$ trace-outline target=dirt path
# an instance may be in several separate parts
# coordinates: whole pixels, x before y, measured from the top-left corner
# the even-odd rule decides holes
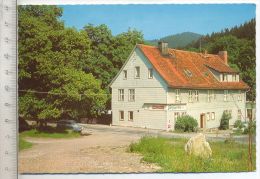
[[[152,172],[159,169],[157,166],[142,162],[140,162],[142,157],[140,155],[127,152],[127,147],[130,143],[138,140],[141,137],[137,135],[118,135],[118,133],[109,132],[103,133],[105,132],[94,131],[91,135],[73,139],[41,139],[27,138],[26,140],[34,143],[34,146],[30,149],[19,152],[19,172],[22,173],[96,173],[141,172]]]

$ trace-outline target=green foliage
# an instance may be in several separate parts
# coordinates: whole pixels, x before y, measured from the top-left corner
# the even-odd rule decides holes
[[[175,125],[175,130],[179,131],[188,132],[192,131],[192,132],[196,131],[196,129],[198,126],[197,120],[192,117],[188,115],[183,115],[185,116],[178,117],[176,122]]]
[[[157,172],[223,172],[238,172],[247,171],[248,169],[247,160],[248,162],[248,146],[245,144],[241,144],[233,142],[232,143],[216,142],[210,142],[210,144],[213,154],[211,158],[206,160],[202,158],[194,156],[187,155],[185,152],[184,147],[188,139],[172,139],[149,137],[144,137],[137,143],[132,143],[129,147],[129,152],[137,152],[143,154],[143,160],[150,163],[155,163],[162,168]],[[253,145],[253,165],[254,171],[256,168],[256,152],[255,145]]]
[[[27,141],[20,136],[19,137],[19,151],[31,148],[33,145],[33,144]]]
[[[244,129],[243,134],[249,134],[250,129],[251,131],[251,132],[254,136],[256,133],[256,121],[251,121],[253,122],[248,122],[247,128],[246,126]]]
[[[172,48],[179,48],[184,47],[189,44],[193,42],[193,41],[197,41],[202,35],[190,32],[183,32],[183,33],[172,35],[164,37],[159,40],[153,40],[147,41],[145,42],[149,45],[152,45],[157,46],[158,42],[159,41],[163,41],[168,42],[169,47]]]
[[[101,112],[107,108],[110,101],[109,92],[106,88],[108,84],[119,70],[136,43],[143,43],[143,37],[141,33],[135,30],[129,29],[127,32],[114,36],[106,25],[94,26],[90,24],[85,26],[84,29],[79,31],[73,28],[66,28],[60,18],[62,15],[62,8],[55,6],[28,6],[19,6],[18,32],[19,38],[18,46],[19,56],[19,72],[18,77],[19,91],[19,116],[27,119],[40,121],[51,120],[56,120],[62,118],[67,118],[78,119],[82,117],[97,117]]]
[[[224,111],[221,118],[220,125],[219,129],[224,130],[229,129],[229,120],[232,118],[230,113],[225,111]]]
[[[244,126],[241,120],[236,120],[234,124],[234,127],[240,129],[242,129]]]
[[[34,129],[31,130],[22,132],[22,133],[19,134],[20,138],[28,137],[45,138],[57,138],[55,139],[62,138],[73,138],[80,137],[80,133],[71,131],[72,130],[61,131],[63,132],[58,131],[54,132],[46,131],[42,131]]]

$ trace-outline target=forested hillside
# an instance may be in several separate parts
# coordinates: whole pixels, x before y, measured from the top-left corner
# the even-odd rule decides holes
[[[256,66],[255,43],[255,35],[256,33],[255,28],[256,22],[254,18],[248,22],[245,23],[240,26],[236,26],[230,29],[225,29],[220,32],[213,33],[210,35],[203,36],[198,40],[186,46],[184,49],[192,51],[203,52],[206,50],[209,53],[217,54],[221,50],[228,50],[228,60],[231,67],[235,68],[239,71],[241,75],[243,80],[252,88],[250,90],[247,94],[247,100],[255,101],[256,91]]]
[[[19,6],[19,17],[18,22],[19,28],[18,32],[19,38],[18,46],[19,56],[19,75],[18,79],[19,87],[19,117],[38,121],[51,120],[62,118],[67,118],[78,119],[82,117],[95,117],[110,104],[108,85],[126,59],[136,43],[143,43],[143,36],[141,32],[130,29],[126,32],[113,36],[110,29],[105,25],[95,26],[87,23],[83,30],[77,30],[73,28],[66,28],[60,18],[62,15],[62,9],[56,6]]]
[[[191,43],[192,42],[197,41],[202,35],[196,33],[188,32],[183,32],[183,33],[172,35],[164,37],[159,40],[151,40],[146,41],[147,44],[156,46],[158,45],[158,41],[163,41],[168,42],[170,48],[179,48],[184,47]]]

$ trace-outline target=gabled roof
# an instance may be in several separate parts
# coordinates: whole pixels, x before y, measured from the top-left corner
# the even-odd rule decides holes
[[[155,69],[167,83],[169,87],[176,88],[182,88],[205,89],[249,89],[249,86],[241,80],[238,82],[221,82],[217,80],[211,72],[209,68],[211,68],[219,72],[224,73],[237,73],[237,72],[224,63],[222,59],[218,55],[208,54],[203,54],[199,53],[180,50],[173,49],[169,49],[169,55],[163,56],[158,48],[158,47],[139,44],[137,46],[151,63]]]

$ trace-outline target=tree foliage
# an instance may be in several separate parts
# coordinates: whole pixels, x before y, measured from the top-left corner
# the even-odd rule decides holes
[[[55,6],[42,6],[19,6],[19,17],[18,22],[19,28],[18,32],[19,36],[18,48],[19,54],[19,75],[18,79],[19,87],[19,116],[22,118],[40,121],[64,118],[69,118],[78,119],[82,117],[96,117],[105,109],[109,99],[107,86],[119,69],[135,44],[143,42],[143,37],[140,32],[133,30],[114,36],[106,25],[94,26],[90,24],[86,25],[83,30],[77,30],[73,28],[66,28],[60,18],[62,15],[62,8]]]

